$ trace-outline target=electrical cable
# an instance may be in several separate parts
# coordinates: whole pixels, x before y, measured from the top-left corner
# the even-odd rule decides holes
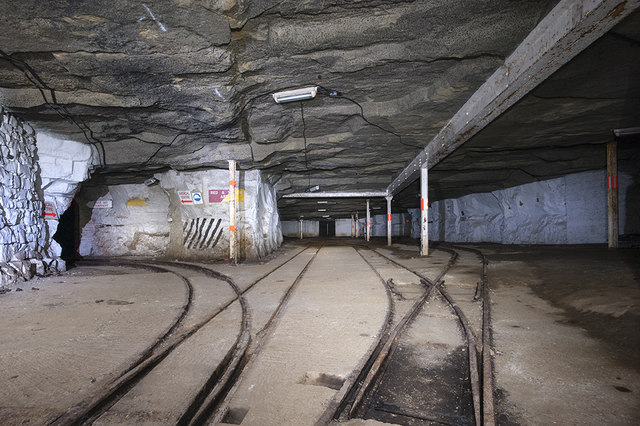
[[[377,124],[372,122],[365,116],[363,107],[360,103],[353,99],[349,97],[345,96],[339,92],[335,90],[331,90],[324,87],[318,85],[319,91],[321,94],[331,98],[339,98],[347,100],[351,102],[357,106],[360,110],[360,117],[368,124],[372,126],[377,128],[382,131],[393,135],[397,137],[399,141],[402,145],[414,148],[423,148],[423,146],[419,145],[410,144],[403,141],[402,135],[393,131],[387,129]]]
[[[106,166],[106,154],[103,142],[99,140],[95,137],[93,132],[87,124],[79,117],[76,119],[68,110],[65,106],[58,103],[55,93],[55,90],[48,86],[31,66],[24,61],[13,57],[0,49],[0,56],[9,62],[17,69],[22,72],[27,79],[33,84],[40,93],[46,105],[53,109],[57,114],[66,119],[80,129],[88,143],[94,146],[99,145],[102,153],[102,158],[100,158],[100,150],[98,150],[100,166]],[[45,91],[48,91],[51,97],[51,102],[47,99]]]
[[[300,102],[300,107],[303,126],[303,133],[304,147],[305,169],[307,171],[308,177],[308,187],[310,190],[311,186],[311,172],[308,166],[307,142],[306,135],[306,124],[304,116],[304,113],[303,102]]]

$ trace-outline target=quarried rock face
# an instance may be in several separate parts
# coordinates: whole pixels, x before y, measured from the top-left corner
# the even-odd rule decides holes
[[[82,236],[79,254],[86,256],[145,256],[199,260],[215,260],[229,257],[229,223],[228,172],[220,169],[194,172],[171,171],[154,174],[155,182],[149,186],[141,184],[105,185],[85,185],[80,195]],[[244,172],[237,173],[237,225],[240,257],[254,259],[263,257],[278,247],[283,242],[275,200],[275,191],[271,185],[263,181],[259,171]]]
[[[36,157],[36,142],[34,130],[4,110],[0,109],[0,273],[0,284],[4,285],[31,278],[35,275],[41,275],[65,270],[65,264],[50,244],[51,240],[45,220],[46,214],[54,214],[52,206],[45,206],[39,184],[40,170]]]

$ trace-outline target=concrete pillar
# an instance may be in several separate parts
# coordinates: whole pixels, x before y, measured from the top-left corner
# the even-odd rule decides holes
[[[236,171],[236,160],[229,160],[229,223],[230,259],[232,259],[233,263],[237,264],[238,261],[237,256],[237,245],[236,200],[236,190],[237,184],[235,179]]]
[[[421,250],[420,252],[421,256],[428,256],[429,252],[428,251],[428,172],[427,163],[425,162],[421,168],[421,178],[420,182],[421,186]]]
[[[299,219],[299,239],[303,240],[303,220],[301,219]]]
[[[368,198],[366,201],[366,241],[370,241],[370,202]]]
[[[387,203],[387,245],[390,246],[392,245],[392,232],[391,211],[391,206],[392,198],[393,197],[390,196],[386,197]]]
[[[618,248],[619,219],[618,216],[618,182],[617,159],[617,141],[612,141],[607,143],[607,183],[608,205],[608,248]]]
[[[358,212],[356,212],[355,215],[355,237],[358,238],[359,238],[359,221]]]

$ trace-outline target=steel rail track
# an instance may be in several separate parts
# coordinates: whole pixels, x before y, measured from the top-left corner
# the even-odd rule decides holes
[[[420,275],[421,282],[425,287],[424,293],[417,299],[403,317],[399,319],[395,327],[380,336],[376,345],[365,365],[352,385],[334,411],[332,416],[333,420],[346,420],[363,414],[363,401],[374,391],[381,378],[400,337],[407,326],[418,314],[433,290],[442,282],[442,278],[455,262],[457,256],[451,256],[448,262],[433,282]],[[388,282],[384,280],[374,265],[357,250],[359,254],[378,276],[384,284],[388,293],[394,292]],[[375,250],[368,249],[400,268],[408,270],[406,267],[388,258]],[[391,326],[391,320],[385,326],[386,330]]]
[[[308,246],[296,252],[293,256],[258,278],[244,290],[240,290],[230,277],[208,268],[187,263],[173,262],[117,261],[105,259],[96,259],[81,262],[87,265],[93,264],[123,266],[151,270],[155,272],[171,273],[181,278],[187,290],[187,300],[176,320],[154,343],[144,350],[137,360],[128,365],[118,377],[106,385],[99,394],[93,395],[80,402],[49,424],[55,426],[91,424],[116,403],[154,368],[181,344],[198,331],[204,327],[238,299],[243,309],[242,330],[237,340],[218,367],[214,371],[210,378],[179,420],[180,424],[191,424],[196,420],[201,420],[202,414],[201,408],[211,404],[211,396],[220,392],[233,373],[233,367],[237,369],[239,353],[244,353],[249,342],[249,330],[250,322],[248,310],[243,295],[257,284],[304,252]],[[182,331],[178,330],[193,305],[193,286],[187,277],[170,269],[172,267],[196,270],[217,280],[224,281],[232,287],[237,296],[209,314],[206,318],[187,330]]]

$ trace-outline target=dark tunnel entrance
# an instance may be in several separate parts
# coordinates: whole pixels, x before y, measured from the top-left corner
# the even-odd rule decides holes
[[[334,237],[335,235],[335,221],[320,221],[319,224],[319,236],[322,237]]]
[[[54,240],[59,243],[62,248],[61,258],[67,262],[71,262],[79,258],[78,250],[80,239],[79,216],[79,208],[78,203],[73,199],[69,207],[60,217],[57,230],[53,237]]]

